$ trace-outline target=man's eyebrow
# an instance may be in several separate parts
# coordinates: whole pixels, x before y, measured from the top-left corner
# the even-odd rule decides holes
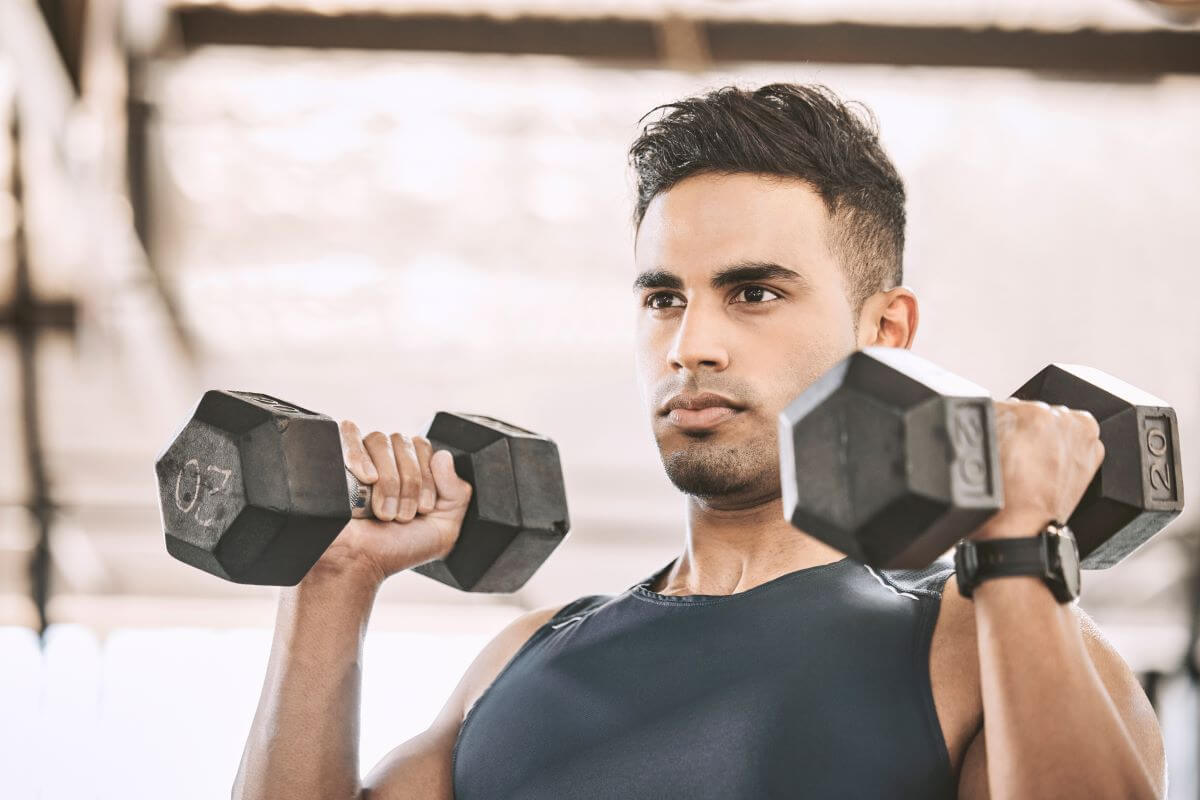
[[[674,289],[678,290],[683,288],[683,282],[677,275],[665,270],[647,270],[638,275],[632,286],[632,291],[637,292],[644,289]]]
[[[713,289],[720,289],[750,281],[763,280],[783,281],[807,287],[810,283],[804,276],[795,271],[771,262],[744,262],[720,269],[712,277],[710,283]],[[635,280],[632,287],[633,292],[646,289],[683,289],[683,281],[678,275],[666,270],[657,269],[642,272]]]
[[[803,287],[810,285],[806,277],[793,270],[774,263],[766,262],[745,262],[724,268],[715,273],[710,282],[713,289],[720,289],[750,281],[769,280],[798,284]]]

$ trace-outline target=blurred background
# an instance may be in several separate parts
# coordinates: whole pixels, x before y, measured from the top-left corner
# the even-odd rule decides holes
[[[805,3],[678,0],[230,0],[0,0],[0,795],[9,798],[208,798],[228,795],[265,669],[278,590],[229,584],[170,559],[164,548],[152,464],[206,387],[254,389],[380,430],[420,432],[435,409],[483,412],[547,434],[560,444],[571,506],[572,532],[539,573],[515,596],[464,595],[413,573],[384,584],[367,635],[361,752],[363,769],[428,724],[478,648],[521,611],[597,592],[620,592],[670,561],[682,543],[682,501],[664,476],[635,387],[632,354],[632,184],[624,158],[642,115],[657,104],[730,83],[819,82],[872,108],[909,192],[907,279],[923,302],[916,351],[1004,396],[1051,360],[1092,364],[1164,398],[1178,409],[1187,477],[1195,480],[1200,436],[1200,13],[1195,2],[1115,0],[814,0]],[[1167,739],[1172,800],[1200,797],[1197,673],[1197,527],[1196,506],[1116,569],[1084,575],[1084,602],[1152,697]]]

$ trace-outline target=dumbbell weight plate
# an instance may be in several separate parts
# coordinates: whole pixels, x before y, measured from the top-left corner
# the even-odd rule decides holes
[[[987,391],[906,350],[874,346],[851,354],[798,396],[779,416],[780,469],[785,516],[798,528],[862,562],[882,568],[920,568],[930,563],[989,517],[1002,505],[1003,491],[995,447],[994,408]]]
[[[1013,394],[1017,399],[1036,400],[1090,412],[1098,420],[1106,457],[1068,522],[1078,543],[1082,567],[1090,569],[1106,568],[1118,563],[1182,512],[1184,502],[1178,428],[1175,411],[1160,399],[1099,370],[1079,365],[1053,364],[1046,367]]]

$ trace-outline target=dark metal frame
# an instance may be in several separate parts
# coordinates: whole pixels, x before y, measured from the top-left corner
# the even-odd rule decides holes
[[[1167,73],[1200,74],[1200,31],[1166,29],[1045,31],[1018,29],[700,19],[569,18],[528,15],[504,19],[484,15],[356,13],[332,16],[289,10],[239,11],[213,6],[180,7],[172,13],[179,42],[188,49],[209,45],[232,45],[507,54],[545,54],[624,63],[661,64],[666,56],[662,26],[681,23],[692,27],[712,63],[751,62],[805,62],[907,66],[1010,68],[1048,72],[1081,73],[1127,79],[1148,79]]]
[[[23,197],[19,119],[14,115],[11,133],[13,143],[10,188],[16,202],[16,224],[13,240],[15,263],[11,303],[0,308],[0,329],[9,328],[16,340],[19,364],[19,389],[25,461],[30,483],[30,496],[26,504],[36,521],[37,537],[30,560],[31,595],[38,617],[39,633],[44,633],[48,625],[47,608],[51,577],[50,539],[55,513],[42,438],[39,384],[37,370],[37,344],[41,331],[61,331],[73,334],[76,329],[77,306],[71,300],[45,301],[36,297],[33,287],[22,219]]]

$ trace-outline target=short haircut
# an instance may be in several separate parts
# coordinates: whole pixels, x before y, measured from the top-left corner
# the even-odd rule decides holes
[[[901,285],[905,219],[905,193],[902,180],[880,144],[877,121],[870,109],[859,103],[845,103],[825,86],[776,83],[752,90],[729,86],[654,108],[639,121],[662,109],[667,113],[645,125],[629,152],[629,162],[636,172],[637,194],[633,223],[639,228],[651,200],[686,178],[703,173],[749,173],[787,177],[803,180],[821,196],[830,215],[832,237],[829,246],[845,270],[850,303],[857,312],[871,294]]]

